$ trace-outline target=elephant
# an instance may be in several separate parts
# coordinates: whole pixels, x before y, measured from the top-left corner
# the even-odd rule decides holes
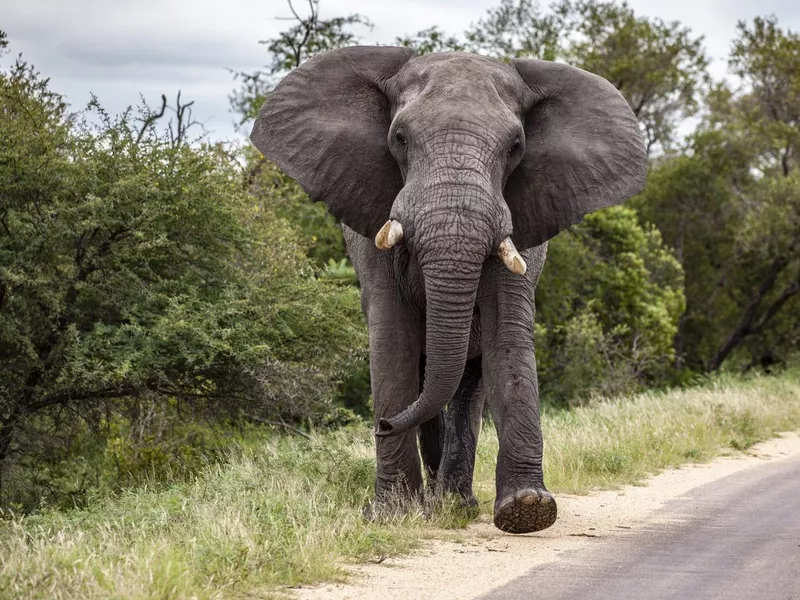
[[[342,225],[347,248],[361,286],[361,305],[367,322],[375,422],[376,466],[375,503],[418,496],[424,493],[423,467],[435,491],[460,495],[466,504],[475,504],[472,485],[476,446],[486,400],[499,440],[496,471],[495,527],[510,533],[534,532],[550,527],[558,516],[555,498],[545,487],[542,467],[543,451],[533,334],[535,288],[545,260],[548,240],[592,211],[623,202],[645,187],[647,156],[638,123],[624,97],[606,79],[562,63],[520,58],[507,63],[472,53],[450,52],[419,55],[407,47],[357,46],[320,53],[288,73],[267,97],[254,123],[250,139],[260,152],[300,184],[312,200],[322,201]]]

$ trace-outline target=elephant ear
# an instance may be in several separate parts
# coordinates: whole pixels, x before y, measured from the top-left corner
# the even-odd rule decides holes
[[[601,77],[571,66],[546,61],[521,59],[511,62],[534,95],[534,101],[525,118],[526,150],[522,161],[509,178],[504,192],[511,214],[514,230],[513,239],[518,249],[539,245],[556,235],[561,230],[580,221],[589,212],[621,203],[643,189],[646,177],[646,153],[637,121],[626,100],[614,86]]]
[[[403,185],[400,171],[389,150],[387,139],[390,122],[390,103],[385,93],[387,82],[415,54],[409,48],[359,46],[335,50],[313,57],[288,74],[267,97],[254,124],[250,139],[266,158],[270,159],[299,183],[313,200],[325,202],[332,214],[360,234],[373,237],[388,219],[392,203]]]

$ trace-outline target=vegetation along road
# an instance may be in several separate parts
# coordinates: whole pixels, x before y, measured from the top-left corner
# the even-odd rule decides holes
[[[420,553],[361,566],[350,583],[303,588],[299,593],[301,600],[377,600],[383,598],[415,598],[420,600],[511,599],[532,597],[597,599],[734,598],[798,598],[798,519],[797,481],[800,468],[800,435],[795,433],[751,447],[747,456],[738,455],[719,458],[709,463],[669,469],[639,484],[586,495],[560,495],[561,518],[551,529],[530,535],[511,536],[493,531],[488,519],[480,520],[458,535],[428,543]]]

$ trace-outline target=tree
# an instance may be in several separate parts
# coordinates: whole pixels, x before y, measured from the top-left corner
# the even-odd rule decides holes
[[[558,5],[567,22],[565,28],[569,33],[563,56],[569,63],[605,77],[623,93],[642,126],[648,149],[660,146],[666,150],[673,141],[678,124],[697,110],[700,93],[708,80],[707,69],[708,59],[702,46],[703,36],[693,36],[690,30],[677,22],[668,23],[656,18],[638,17],[626,3],[602,2],[595,0],[583,0],[575,2],[567,0]]]
[[[658,225],[668,242],[675,244],[686,270],[688,307],[678,338],[678,345],[692,369],[715,371],[728,361],[741,368],[788,359],[800,338],[798,308],[800,293],[800,193],[798,165],[800,142],[800,101],[796,98],[800,85],[800,37],[780,29],[775,18],[756,18],[751,25],[741,22],[728,64],[745,86],[736,92],[724,84],[717,85],[708,96],[709,109],[700,130],[692,138],[686,156],[669,159],[655,171],[639,203],[642,216]]]
[[[729,62],[730,70],[743,81],[745,89],[736,95],[720,86],[710,98],[711,112],[708,119],[708,126],[722,131],[738,132],[739,141],[751,151],[750,171],[757,174],[747,186],[733,181],[734,192],[746,209],[738,236],[743,273],[748,275],[742,282],[736,322],[709,362],[709,369],[717,370],[726,359],[749,339],[749,360],[751,364],[778,357],[786,358],[786,344],[797,340],[800,317],[779,319],[798,312],[800,292],[800,133],[800,35],[782,30],[774,16],[766,18],[755,18],[750,26],[740,20]],[[775,322],[781,322],[780,335],[774,335]],[[753,337],[762,339],[754,343]]]
[[[748,195],[749,206],[738,239],[741,251],[739,257],[741,283],[737,291],[737,320],[709,362],[708,368],[712,371],[719,369],[725,360],[741,346],[744,351],[745,368],[761,363],[767,366],[775,362],[786,362],[800,338],[800,225],[800,175],[796,170],[785,177],[765,179],[754,186]]]
[[[530,0],[501,0],[500,5],[487,11],[486,16],[470,26],[461,37],[449,35],[436,26],[418,32],[414,35],[396,38],[396,44],[414,48],[421,54],[446,51],[467,51],[506,61],[516,58],[536,58],[554,60],[561,55],[564,34],[564,15],[558,10],[547,13],[541,9],[539,4]]]
[[[733,234],[742,216],[733,201],[728,178],[747,177],[747,157],[734,151],[730,153],[720,152],[715,140],[696,137],[697,150],[691,155],[678,155],[661,161],[651,169],[645,191],[632,201],[643,223],[655,223],[667,244],[672,247],[685,272],[686,311],[681,317],[675,341],[676,367],[694,372],[703,372],[725,329],[725,317],[731,310],[728,287],[735,266],[736,246]]]
[[[501,0],[500,6],[487,11],[487,16],[471,26],[465,33],[468,50],[503,60],[509,60],[513,58],[534,58],[553,60],[561,56],[561,46],[564,35],[564,12],[559,7],[548,14],[541,10],[540,5],[529,0]]]
[[[19,60],[7,71],[0,71],[0,289],[0,469],[8,466],[11,456],[30,451],[51,430],[64,434],[76,423],[105,423],[128,403],[144,399],[188,405],[212,417],[243,418],[325,419],[332,412],[334,396],[349,364],[362,357],[366,343],[356,290],[317,279],[291,226],[246,191],[240,174],[215,147],[200,142],[184,143],[186,132],[177,119],[172,130],[160,131],[153,116],[164,111],[143,110],[139,119],[130,111],[112,118],[94,100],[89,107],[94,115],[68,113],[66,103],[33,68]]]
[[[415,49],[420,54],[426,54],[435,52],[456,51],[462,51],[466,50],[466,46],[460,40],[453,36],[449,36],[440,30],[437,25],[420,31],[412,36],[399,37],[395,39],[395,44]]]
[[[759,154],[758,167],[766,174],[773,174],[788,177],[800,162],[800,35],[790,32],[784,32],[778,25],[776,17],[755,18],[750,28],[746,22],[740,21],[737,26],[739,37],[735,40],[729,61],[730,71],[744,82],[745,90],[737,99],[723,92],[711,97],[712,113],[709,122],[711,126],[722,126],[732,120],[739,120],[747,129],[748,134],[755,134]],[[727,107],[724,101],[732,99],[736,101]]]

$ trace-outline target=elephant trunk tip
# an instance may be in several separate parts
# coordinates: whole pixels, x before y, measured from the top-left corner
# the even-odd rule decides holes
[[[376,437],[387,437],[404,433],[418,425],[413,415],[409,414],[408,409],[392,418],[380,418],[378,422],[378,426],[375,432]]]
[[[378,422],[378,426],[375,433],[376,437],[387,437],[393,434],[397,433],[393,424],[390,419],[382,418]]]

